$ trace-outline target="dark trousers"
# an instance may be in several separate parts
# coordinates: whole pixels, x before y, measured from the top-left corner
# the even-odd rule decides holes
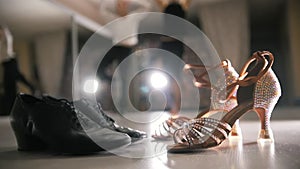
[[[13,105],[17,92],[17,82],[19,81],[23,83],[27,86],[33,91],[34,91],[34,87],[29,83],[21,73],[18,68],[18,66],[17,62],[15,58],[10,58],[12,59],[7,60],[2,63],[4,70],[3,78],[4,82],[3,80],[4,95],[0,97],[2,99],[0,104],[2,104],[1,107],[0,115],[8,115]]]
[[[112,78],[112,75],[106,73],[106,69],[114,62],[112,61],[117,61],[119,65],[131,52],[131,48],[123,46],[115,45],[117,46],[114,46],[110,49],[101,62],[98,68],[98,69],[97,73],[100,78],[104,80],[111,82]]]

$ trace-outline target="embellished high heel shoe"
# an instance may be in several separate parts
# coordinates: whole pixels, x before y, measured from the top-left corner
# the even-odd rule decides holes
[[[200,118],[191,120],[183,125],[183,127],[175,131],[174,136],[175,145],[168,146],[168,152],[183,152],[213,147],[219,145],[226,139],[234,124],[240,117],[251,110],[254,110],[259,116],[261,123],[261,128],[258,139],[261,140],[266,140],[273,141],[273,135],[270,126],[270,120],[271,114],[281,94],[280,84],[275,74],[272,70],[271,67],[274,61],[273,55],[267,51],[256,52],[244,66],[240,74],[240,78],[226,88],[234,88],[239,85],[237,99],[238,97],[239,105],[223,116],[220,120],[209,118]],[[247,99],[242,101],[241,100],[240,90],[251,89],[254,94]]]
[[[194,85],[199,88],[211,88],[211,104],[210,109],[201,112],[195,117],[198,118],[203,117],[207,117],[221,110],[231,111],[230,110],[237,106],[236,93],[237,88],[233,88],[227,91],[228,93],[226,100],[219,98],[219,92],[218,88],[223,84],[221,80],[215,85],[211,85],[208,78],[208,71],[212,71],[218,69],[223,68],[225,73],[226,83],[227,86],[230,85],[238,79],[238,74],[232,66],[230,60],[224,60],[220,65],[209,67],[202,65],[185,64],[184,70],[202,71],[199,73],[195,73]],[[172,138],[175,131],[179,128],[186,122],[192,119],[182,116],[177,117],[171,117],[158,126],[156,130],[154,135],[152,135],[153,138],[159,140],[164,140]],[[231,133],[234,136],[241,135],[241,131],[237,121]]]

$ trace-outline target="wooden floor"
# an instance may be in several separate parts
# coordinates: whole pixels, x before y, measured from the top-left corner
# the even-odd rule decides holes
[[[127,147],[123,152],[119,151],[114,152],[115,154],[105,152],[96,154],[81,156],[74,156],[51,154],[44,152],[17,152],[15,138],[10,126],[8,117],[0,117],[0,168],[3,169],[59,169],[124,169],[167,169],[171,168],[178,169],[198,169],[202,168],[223,169],[241,169],[300,169],[300,119],[282,120],[275,119],[271,122],[275,138],[275,143],[260,143],[256,142],[259,127],[259,123],[255,121],[242,120],[241,125],[243,133],[243,139],[228,139],[218,147],[186,154],[171,154],[166,152],[166,145],[172,144],[172,140],[168,141],[155,141],[150,137],[139,143]],[[152,133],[157,124],[150,121],[151,125],[144,127],[145,131]],[[280,114],[285,113],[288,109],[279,110]],[[143,129],[144,125],[137,125],[136,128]],[[145,117],[145,113],[141,116]]]

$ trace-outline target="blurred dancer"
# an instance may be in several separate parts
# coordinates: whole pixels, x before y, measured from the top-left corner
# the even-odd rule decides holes
[[[0,26],[0,55],[1,63],[3,66],[3,83],[4,93],[2,97],[1,95],[1,102],[2,106],[0,113],[0,115],[8,115],[13,104],[17,93],[17,82],[19,81],[26,85],[33,92],[34,92],[34,88],[25,78],[19,70],[17,60],[15,57],[15,54],[13,50],[13,37],[11,33],[7,27],[4,27]]]
[[[127,15],[150,11],[151,5],[150,3],[144,0],[102,0],[100,3],[100,8],[99,10],[101,19],[104,19],[105,23],[108,23],[118,19],[118,26],[120,23],[120,26],[111,27],[110,31],[111,31],[113,47],[108,51],[103,59],[100,64],[97,73],[100,78],[105,84],[106,91],[111,91],[111,83],[113,75],[116,65],[120,64],[126,57],[130,55],[133,49],[137,46],[138,42],[137,36],[139,23],[142,17],[126,17]],[[107,103],[102,105],[107,110],[106,105],[113,105],[110,93],[102,93],[106,96],[99,99],[105,98],[105,100],[100,100],[101,103]],[[124,35],[129,35],[128,34],[134,35],[123,40]],[[126,90],[122,90],[122,96],[126,96],[125,95]],[[125,82],[123,81],[127,79],[121,79],[120,82]],[[126,72],[126,70],[122,70],[122,72]],[[120,78],[125,78],[124,76]]]
[[[184,19],[186,18],[186,14],[190,4],[191,0],[156,0],[156,1],[160,8],[162,12],[168,14],[176,16]],[[162,36],[160,40],[161,40],[161,43],[160,48],[162,49],[170,52],[182,59],[184,51],[184,44],[180,41],[171,37],[167,36]],[[178,115],[178,111],[180,108],[180,102],[181,104],[180,95],[180,91],[178,86],[176,83],[172,83],[172,85],[168,92],[170,94],[167,96],[168,100],[166,109],[169,110],[172,116],[175,117]],[[168,19],[165,19],[163,23],[163,27],[164,31],[168,31],[169,32],[173,30],[169,30],[172,25],[174,21],[173,22]],[[185,33],[184,28],[179,31],[179,32],[183,34]],[[181,72],[175,73],[179,75],[180,75]],[[181,28],[177,28],[175,29],[179,29]]]
[[[107,72],[107,68],[115,61],[119,64],[131,53],[132,49],[136,46],[138,42],[137,33],[140,20],[136,19],[143,19],[140,17],[132,18],[126,17],[126,15],[138,13],[145,12],[149,11],[151,6],[147,1],[141,0],[102,0],[100,4],[100,16],[104,19],[106,23],[108,23],[117,19],[122,27],[113,27],[111,30],[113,46],[101,62],[98,72],[101,78],[105,80],[111,81],[113,72]],[[126,39],[122,40],[124,35],[129,33],[134,35]],[[125,22],[127,24],[121,24]]]

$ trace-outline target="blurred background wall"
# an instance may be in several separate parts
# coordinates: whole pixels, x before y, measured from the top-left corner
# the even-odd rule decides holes
[[[270,50],[276,57],[274,68],[277,73],[282,84],[283,92],[283,96],[280,101],[280,106],[300,105],[300,76],[298,75],[300,68],[300,1],[295,0],[193,0],[188,15],[187,19],[202,29],[211,41],[217,50],[221,58],[230,58],[234,66],[239,68],[254,51],[261,50]],[[54,1],[38,0],[0,0],[0,23],[8,26],[14,37],[14,49],[17,55],[19,62],[20,69],[28,79],[44,93],[48,93],[57,97],[70,97],[72,87],[70,81],[72,74],[72,39],[74,41],[74,34],[72,34],[72,25],[76,22],[76,29],[78,29],[77,44],[80,49],[88,38],[92,35],[97,28],[101,28],[104,24],[103,19],[99,15],[99,11],[98,3],[102,0],[58,0]],[[149,1],[152,5],[151,11],[159,11],[157,5],[154,0]],[[19,90],[23,92],[30,92],[27,88],[21,85]],[[110,40],[106,33],[98,35]]]

